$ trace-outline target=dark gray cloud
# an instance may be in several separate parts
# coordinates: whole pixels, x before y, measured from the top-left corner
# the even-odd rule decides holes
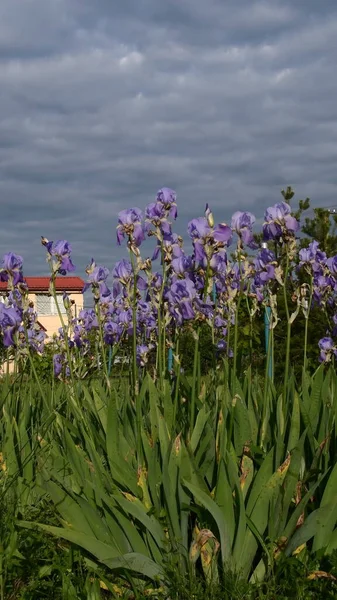
[[[27,275],[47,272],[43,249],[38,242],[41,235],[54,239],[65,238],[71,240],[80,275],[91,256],[110,267],[123,252],[115,245],[115,230],[118,210],[132,206],[145,207],[162,185],[177,189],[180,218],[177,231],[183,232],[190,218],[203,214],[205,201],[211,205],[218,220],[226,220],[238,208],[252,210],[260,218],[267,206],[279,200],[280,189],[290,183],[301,197],[310,196],[314,206],[336,205],[337,113],[337,7],[333,1],[304,0],[290,1],[206,0],[95,0],[2,0],[0,7],[0,199],[2,231],[0,253],[12,250],[24,255]]]

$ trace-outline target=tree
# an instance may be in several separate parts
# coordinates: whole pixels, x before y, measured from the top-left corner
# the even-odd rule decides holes
[[[314,216],[313,218],[306,217],[302,230],[308,237],[301,240],[302,246],[307,246],[313,240],[318,240],[321,250],[325,252],[329,256],[337,255],[337,215],[331,214],[329,210],[324,208],[313,208]]]

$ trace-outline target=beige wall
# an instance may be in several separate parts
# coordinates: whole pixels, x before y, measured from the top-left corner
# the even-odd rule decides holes
[[[48,336],[46,342],[50,341],[54,333],[58,333],[59,328],[61,327],[61,323],[58,315],[38,315],[38,320],[46,329],[46,333]],[[72,299],[75,303],[72,308],[73,316],[78,316],[79,313],[83,308],[84,301],[82,293],[71,293],[69,296],[71,301]],[[0,376],[6,374],[7,370],[7,361],[2,366],[0,363]],[[29,293],[29,300],[33,302],[36,311],[36,293]],[[11,360],[9,363],[9,373],[13,373],[15,370],[15,366],[14,361]],[[65,320],[67,318],[66,313],[64,316]]]
[[[57,334],[60,327],[61,327],[61,323],[58,315],[42,315],[38,314],[38,320],[46,329],[46,333],[48,337],[52,337],[55,333]],[[73,300],[75,304],[72,307],[72,312],[74,317],[79,315],[79,311],[83,309],[83,304],[84,302],[82,293],[70,293],[69,297],[71,301]],[[36,293],[30,293],[29,298],[34,304],[35,311],[37,310],[36,303]],[[67,315],[65,314],[62,316],[67,320]]]

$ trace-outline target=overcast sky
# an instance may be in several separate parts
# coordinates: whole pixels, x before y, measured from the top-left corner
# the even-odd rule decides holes
[[[24,256],[26,275],[46,274],[45,253],[39,241],[41,234],[52,240],[67,239],[73,244],[73,258],[80,276],[91,257],[111,268],[124,251],[116,248],[115,231],[119,209],[136,206],[143,209],[162,185],[174,188],[178,195],[179,218],[178,233],[185,233],[188,219],[202,215],[207,201],[218,220],[227,221],[236,209],[249,210],[261,218],[266,207],[280,200],[280,189],[290,183],[299,197],[311,196],[313,206],[336,206],[337,157],[337,0],[267,0],[263,2],[250,0],[0,0],[0,254],[12,250]]]

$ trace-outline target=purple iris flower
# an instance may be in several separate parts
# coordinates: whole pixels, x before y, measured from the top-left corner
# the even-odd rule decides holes
[[[320,305],[326,305],[332,297],[331,294],[333,288],[335,284],[334,277],[329,275],[324,274],[320,274],[314,273],[314,291],[313,296],[315,301]]]
[[[157,309],[148,301],[142,301],[138,303],[137,310],[137,318],[139,325],[144,327],[145,331],[146,337],[150,337],[152,331],[157,330]]]
[[[48,253],[52,256],[57,259],[57,264],[54,272],[64,275],[75,270],[75,267],[70,257],[71,252],[72,248],[69,242],[65,240],[59,240],[55,242],[50,242],[45,238],[42,237],[42,243],[47,249]]]
[[[75,267],[71,260],[70,255],[72,249],[70,243],[64,240],[60,240],[55,242],[52,249],[52,253],[58,260],[61,263],[57,271],[62,275],[66,275],[67,272],[71,272],[75,271]]]
[[[158,291],[161,290],[163,283],[163,278],[162,274],[158,272],[154,272],[152,275],[151,280],[151,286],[149,287],[153,288]]]
[[[204,240],[211,235],[212,230],[208,223],[207,218],[203,217],[198,217],[200,218],[195,218],[190,221],[187,228],[188,233],[192,240]]]
[[[7,300],[7,305],[16,309],[16,311],[20,313],[22,315],[23,300],[23,296],[17,288],[12,290],[8,293]]]
[[[167,298],[169,301],[171,314],[176,318],[178,324],[181,325],[184,320],[189,320],[194,318],[195,314],[193,307],[193,300],[197,294],[194,283],[190,279],[186,278],[184,279],[177,279],[171,286],[167,294]]]
[[[137,247],[139,247],[145,238],[142,223],[142,211],[137,208],[132,208],[130,209],[125,209],[119,212],[118,216],[117,237],[117,241],[118,245],[120,245],[125,236],[128,236],[130,242]]]
[[[37,329],[33,327],[31,327],[27,329],[27,334],[29,346],[34,350],[40,354],[42,354],[44,347],[44,342],[47,336],[45,332],[42,330]],[[22,327],[23,333],[24,336],[24,331]]]
[[[116,323],[112,321],[107,321],[104,325],[104,340],[106,344],[112,345],[117,342],[120,338],[123,331],[123,329]]]
[[[206,217],[200,217],[191,220],[188,224],[188,233],[193,241],[194,251],[195,260],[201,264],[207,259],[205,248],[205,244],[211,239],[212,235],[212,229],[210,226]]]
[[[232,233],[231,228],[224,223],[219,223],[213,230],[210,226],[207,217],[200,217],[191,220],[188,224],[188,233],[189,235],[195,243],[199,242],[203,245],[208,239],[213,238],[215,241],[224,243],[229,244],[232,238]]]
[[[332,256],[334,257],[331,257],[326,260],[326,264],[330,271],[330,273],[334,275],[335,277],[337,274],[337,256]]]
[[[110,273],[108,268],[101,266],[97,266],[92,258],[91,266],[90,264],[86,270],[88,274],[88,280],[84,286],[83,293],[91,287],[99,291],[100,297],[106,297],[110,295],[110,291],[106,284],[106,281]]]
[[[0,281],[7,281],[10,277],[14,286],[23,281],[22,269],[23,265],[23,261],[22,257],[16,254],[11,252],[4,254],[0,268]]]
[[[295,217],[291,216],[291,208],[286,202],[280,202],[282,203],[277,203],[272,207],[267,208],[265,212],[263,229],[264,239],[268,240],[275,239],[279,239],[283,234],[288,235],[297,232],[299,228],[299,223]]]
[[[114,278],[115,278],[119,281],[114,283],[115,296],[117,296],[120,291],[120,286],[117,285],[119,283],[124,287],[128,286],[133,280],[133,270],[131,262],[125,259],[122,259],[116,263],[114,268],[112,272]],[[141,276],[137,274],[137,287],[139,290],[143,290],[147,289],[147,283],[145,279]]]
[[[132,310],[130,309],[126,310],[121,310],[118,314],[117,316],[119,324],[125,327],[126,326],[128,326],[132,321]]]
[[[195,306],[198,312],[205,316],[208,320],[212,320],[214,315],[214,306],[209,297],[208,297],[205,302],[198,297],[195,300]]]
[[[225,249],[221,248],[216,252],[215,252],[211,258],[210,262],[210,266],[214,273],[225,273],[227,269],[228,260],[227,257],[227,253]]]
[[[167,212],[163,204],[159,202],[155,202],[149,204],[146,208],[145,217],[146,215],[145,227],[146,231],[151,235],[152,234],[151,225],[155,226],[157,228],[162,232],[168,235],[171,233],[171,226],[167,219]]]
[[[177,218],[176,192],[169,188],[163,186],[157,193],[156,202],[161,204],[173,219]]]
[[[122,259],[116,263],[114,268],[112,272],[113,277],[117,278],[123,285],[127,285],[130,281],[132,279],[133,271],[131,261],[124,259]]]
[[[182,280],[178,280],[172,284],[171,288],[171,292],[172,296],[178,300],[187,299],[191,300],[196,297],[196,292],[194,283],[189,279],[184,279]]]
[[[224,223],[220,223],[214,228],[213,235],[214,240],[224,243],[228,246],[231,242],[232,238],[232,232],[231,228]]]
[[[220,339],[217,344],[216,347],[219,353],[222,353],[226,351],[228,347],[227,342],[225,339]],[[229,358],[232,358],[233,356],[233,351],[230,347],[227,354]]]
[[[237,234],[247,246],[252,246],[256,247],[253,237],[252,229],[255,222],[255,217],[251,212],[244,212],[238,211],[233,214],[231,222],[231,227]]]
[[[322,270],[327,258],[325,253],[319,249],[319,243],[315,240],[309,244],[308,248],[304,248],[299,251],[299,257],[300,261],[299,263],[299,267],[304,266],[308,269],[315,274],[322,273]]]
[[[336,336],[337,334],[337,314],[334,314],[332,318],[334,325],[332,333],[333,336]]]
[[[98,328],[98,323],[97,316],[94,309],[89,309],[87,310],[81,310],[78,316],[78,319],[82,322],[83,326],[87,332],[91,331],[94,328]]]
[[[53,357],[53,362],[54,376],[58,378],[62,371],[63,363],[64,358],[63,358],[62,354],[55,354]]]
[[[5,347],[15,346],[14,336],[22,322],[22,316],[18,310],[13,307],[9,306],[8,307],[1,303],[0,304],[0,328],[3,334],[3,343]]]
[[[173,233],[167,234],[164,233],[162,242],[159,242],[155,248],[153,253],[152,260],[156,260],[158,258],[161,248],[161,244],[163,245],[164,255],[166,262],[170,262],[173,257],[177,257],[183,254],[182,245],[182,241],[177,234]]]
[[[184,255],[180,255],[182,256],[172,259],[171,265],[173,272],[177,275],[182,276],[186,274],[187,272],[191,272],[193,266],[193,262],[192,257]]]
[[[120,294],[122,290],[122,286],[125,287],[129,285],[132,280],[133,274],[133,270],[132,265],[130,260],[122,259],[116,263],[114,268],[112,274],[115,279],[113,285],[113,296],[116,297]]]
[[[87,340],[85,336],[86,336],[86,331],[83,325],[81,324],[75,324],[73,328],[73,341],[77,348],[81,348]]]
[[[275,270],[276,260],[275,255],[272,251],[267,248],[263,248],[257,255],[254,260],[255,276],[254,282],[256,286],[262,285],[267,282],[271,280],[275,279]]]
[[[227,347],[227,343],[226,341],[222,339],[223,340],[219,340],[217,344],[217,349],[220,351],[225,351]]]
[[[332,357],[332,355],[337,356],[337,350],[335,345],[331,337],[325,337],[321,339],[320,338],[318,345],[320,349],[320,356],[319,358],[320,362],[330,362]]]
[[[307,248],[302,248],[299,252],[299,257],[301,262],[310,262],[316,260],[322,261],[326,259],[326,254],[319,249],[319,241],[313,240],[308,246]]]

